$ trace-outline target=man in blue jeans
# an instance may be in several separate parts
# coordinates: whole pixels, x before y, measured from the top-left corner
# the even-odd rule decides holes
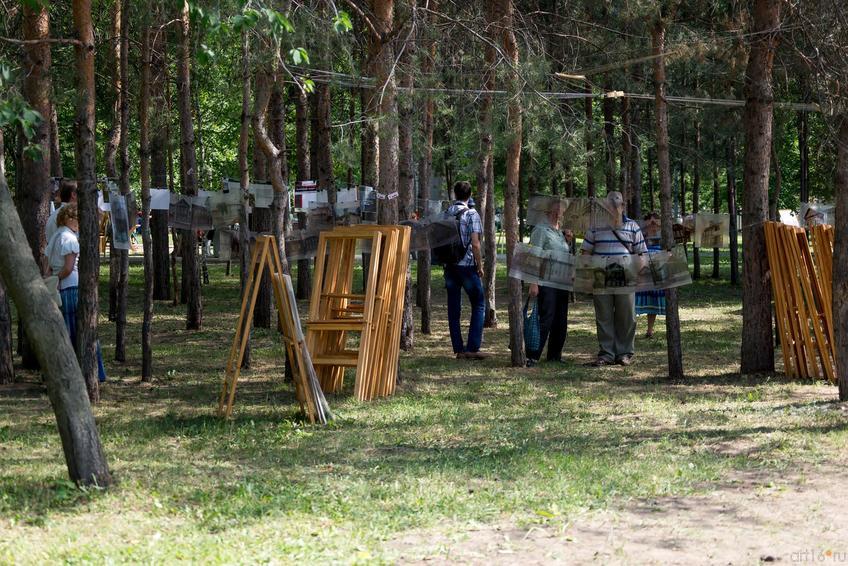
[[[449,327],[453,350],[457,359],[485,359],[488,355],[480,351],[482,339],[485,310],[484,301],[484,293],[481,278],[483,274],[481,248],[482,225],[479,213],[468,205],[471,194],[471,184],[466,181],[458,181],[453,188],[454,196],[456,200],[446,213],[453,216],[463,211],[459,219],[462,244],[466,249],[465,256],[455,264],[444,266],[445,285],[447,292]],[[468,296],[472,310],[467,344],[464,345],[460,322],[461,312],[461,292],[463,288]]]

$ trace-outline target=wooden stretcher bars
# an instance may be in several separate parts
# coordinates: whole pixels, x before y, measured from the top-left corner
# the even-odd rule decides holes
[[[804,229],[768,221],[765,225],[766,246],[771,273],[771,280],[776,318],[786,374],[791,377],[812,378],[827,377],[832,383],[835,379],[835,353],[833,349],[832,321],[827,316],[830,299],[830,280],[823,279],[821,269],[815,266]]]
[[[220,416],[229,417],[232,411],[237,383],[252,326],[254,311],[263,273],[267,266],[270,276],[283,338],[292,368],[297,399],[310,422],[325,424],[332,416],[317,379],[301,328],[290,277],[283,272],[279,251],[274,236],[266,235],[258,237],[251,252],[250,269],[239,316],[237,328],[230,351],[220,394],[218,412]]]
[[[393,394],[396,387],[402,314],[411,236],[411,229],[406,226],[359,225],[338,228],[320,233],[307,332],[307,347],[312,354],[322,388],[327,392],[337,392],[342,388],[345,368],[356,367],[354,393],[357,399],[364,401]],[[358,242],[370,249],[368,276],[362,293],[353,292],[353,278]],[[358,333],[358,344],[349,344],[356,339]]]

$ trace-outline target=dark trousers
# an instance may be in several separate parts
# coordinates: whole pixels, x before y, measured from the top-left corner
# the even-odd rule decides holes
[[[527,357],[534,360],[539,360],[546,343],[548,343],[547,356],[547,361],[559,361],[562,357],[562,352],[567,336],[567,328],[570,293],[567,291],[549,287],[540,286],[537,301],[539,312],[540,334],[540,345],[538,351],[527,351]]]
[[[474,266],[444,266],[445,285],[447,293],[447,301],[450,336],[454,353],[473,352],[479,351],[482,342],[484,315],[485,317],[484,293],[481,280]],[[467,344],[464,345],[460,322],[462,301],[461,294],[464,289],[471,303],[471,318]]]

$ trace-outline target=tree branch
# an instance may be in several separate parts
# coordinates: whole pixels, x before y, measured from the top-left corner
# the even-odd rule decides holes
[[[71,38],[49,38],[25,40],[0,36],[0,41],[4,41],[10,43],[20,45],[30,45],[46,43],[66,44],[75,45],[82,45],[79,40]]]

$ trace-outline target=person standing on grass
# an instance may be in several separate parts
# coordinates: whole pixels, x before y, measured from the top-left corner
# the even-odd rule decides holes
[[[536,297],[539,315],[540,339],[538,350],[526,350],[527,367],[534,367],[540,359],[547,341],[547,362],[562,362],[562,352],[567,335],[569,291],[532,283],[529,287],[529,297]],[[560,218],[562,210],[562,201],[554,200],[544,218],[534,227],[530,237],[530,245],[545,250],[569,254],[570,250],[565,234],[560,229]]]
[[[62,179],[59,190],[60,204],[50,215],[45,225],[45,231],[46,241],[48,242],[58,229],[57,218],[60,210],[68,204],[77,203],[77,184],[75,180]]]
[[[59,278],[58,288],[61,301],[61,309],[72,346],[77,349],[76,315],[78,306],[79,290],[78,258],[80,250],[78,236],[79,227],[78,218],[78,209],[76,203],[66,203],[58,212],[56,219],[57,228],[50,239],[45,252],[51,273]],[[99,343],[97,343],[97,353],[99,380],[102,384],[106,379],[106,375]]]
[[[597,334],[600,347],[596,360],[591,364],[596,367],[611,365],[615,363],[626,366],[631,365],[635,351],[636,320],[635,315],[635,292],[621,294],[593,294]],[[611,214],[611,220],[608,227],[590,229],[584,239],[580,253],[607,257],[617,257],[642,254],[648,251],[639,224],[624,215],[624,202],[621,192],[611,190],[606,197],[606,208]]]
[[[480,238],[483,231],[479,213],[468,205],[471,194],[471,184],[466,181],[458,181],[453,188],[455,201],[447,211],[447,216],[458,217],[461,242],[466,251],[464,256],[457,263],[444,265],[444,273],[450,334],[453,350],[457,359],[485,359],[488,355],[480,351],[483,335],[483,326],[485,313],[484,294],[482,283],[483,269]],[[460,320],[461,316],[462,300],[461,295],[463,288],[471,305],[471,317],[467,343],[463,342]]]
[[[636,293],[635,306],[637,315],[647,315],[647,331],[645,337],[651,339],[654,335],[654,329],[657,316],[665,316],[665,290],[653,290]],[[644,225],[643,232],[649,252],[661,251],[660,232],[660,216],[655,212],[651,212],[644,216]]]

